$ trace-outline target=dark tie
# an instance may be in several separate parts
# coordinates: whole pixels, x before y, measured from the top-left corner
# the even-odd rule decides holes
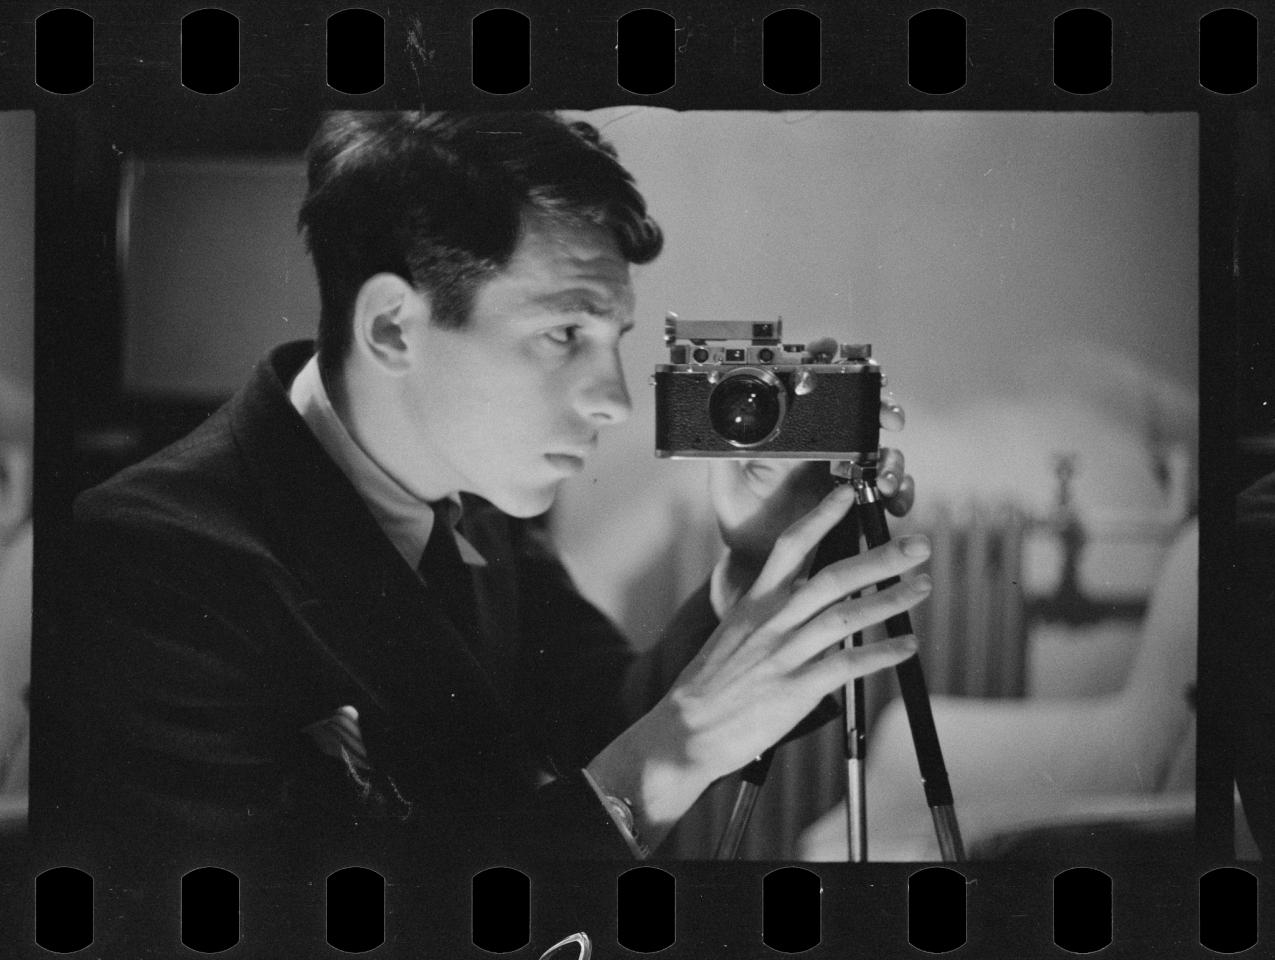
[[[484,646],[479,627],[472,574],[460,556],[451,522],[452,505],[449,500],[431,504],[435,520],[418,568],[420,576],[437,600],[441,608],[469,643],[475,646],[476,654]]]

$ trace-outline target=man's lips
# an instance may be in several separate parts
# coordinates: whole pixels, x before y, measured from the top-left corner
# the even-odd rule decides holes
[[[545,459],[553,466],[567,473],[577,473],[583,470],[585,465],[585,456],[572,453],[550,453],[545,455]]]

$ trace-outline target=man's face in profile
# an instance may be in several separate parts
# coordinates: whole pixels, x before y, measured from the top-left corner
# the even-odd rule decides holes
[[[452,331],[428,324],[422,331],[422,356],[429,358],[409,383],[409,417],[422,428],[419,437],[431,455],[460,481],[460,489],[477,493],[513,516],[535,516],[550,508],[561,480],[580,471],[596,444],[600,428],[626,420],[632,408],[619,361],[619,339],[632,327],[633,297],[628,264],[610,232],[600,227],[528,217],[519,244],[507,266],[478,288],[467,325]]]

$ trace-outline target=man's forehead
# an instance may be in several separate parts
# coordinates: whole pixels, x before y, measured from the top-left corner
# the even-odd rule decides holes
[[[604,288],[614,296],[627,296],[630,288],[629,264],[610,231],[593,223],[559,222],[537,217],[526,220],[520,241],[505,271],[512,278],[524,278],[529,281],[542,280],[578,281]]]
[[[526,218],[515,255],[530,253],[572,263],[595,265],[602,269],[617,265],[626,272],[628,265],[613,234],[608,229],[592,223],[567,220],[559,221],[538,216]]]

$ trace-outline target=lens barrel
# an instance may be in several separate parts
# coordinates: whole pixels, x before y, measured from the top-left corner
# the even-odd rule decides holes
[[[754,368],[741,368],[726,375],[713,389],[708,399],[709,422],[714,431],[724,440],[734,446],[742,448],[754,447],[767,442],[778,432],[786,413],[787,393],[783,383],[770,371]]]

